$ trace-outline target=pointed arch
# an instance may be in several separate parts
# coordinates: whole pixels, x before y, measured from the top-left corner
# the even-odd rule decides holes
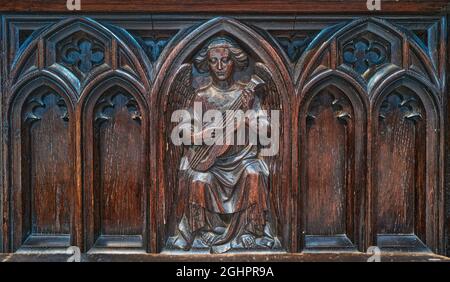
[[[6,247],[11,251],[16,251],[20,249],[26,251],[37,244],[50,247],[68,247],[74,244],[75,237],[73,219],[74,212],[73,199],[76,192],[76,178],[72,172],[75,168],[76,157],[75,140],[76,123],[75,112],[76,97],[71,89],[51,73],[44,71],[37,71],[28,75],[18,84],[12,90],[5,100],[5,109],[3,119],[9,130],[4,132],[4,139],[8,145],[4,145],[6,165],[12,172],[6,176],[6,188],[9,192],[10,199],[4,199],[11,230],[7,230],[5,236],[7,240]],[[52,150],[46,150],[50,146]]]
[[[169,103],[171,86],[181,65],[187,63],[191,63],[191,59],[208,40],[217,35],[227,35],[234,38],[255,61],[265,64],[270,71],[279,97],[282,118],[281,141],[283,145],[279,154],[282,167],[279,172],[284,177],[280,177],[274,190],[280,191],[276,197],[280,200],[290,201],[289,165],[290,161],[290,112],[291,108],[290,99],[293,88],[288,71],[275,48],[258,33],[250,27],[232,18],[217,17],[191,30],[177,42],[172,44],[172,49],[165,55],[164,62],[159,70],[157,75],[151,94],[151,110],[155,115],[151,127],[161,129],[153,135],[151,145],[157,161],[152,163],[152,170],[158,173],[152,177],[152,185],[158,188],[158,198],[160,199],[158,209],[158,226],[164,226],[168,220],[167,212],[170,208],[166,203],[167,193],[171,194],[165,180],[164,168],[166,157],[167,137],[169,133],[164,131],[164,120],[166,116],[172,114],[165,111],[164,105]],[[290,213],[288,212],[290,203],[286,205],[276,205],[283,208],[280,215],[282,222],[279,226],[283,242],[288,243],[291,235],[289,220]],[[161,248],[165,242],[166,231],[161,227],[158,231],[158,242],[154,243],[156,248]],[[178,170],[174,166],[170,170]],[[292,246],[285,245],[288,250]]]
[[[100,76],[89,84],[83,91],[77,115],[81,123],[81,143],[84,144],[82,159],[84,176],[82,205],[85,216],[85,220],[83,233],[85,240],[84,251],[111,250],[120,241],[119,248],[137,252],[148,251],[148,243],[151,237],[150,232],[154,224],[149,218],[156,198],[151,195],[149,182],[150,172],[150,154],[149,150],[150,114],[146,100],[146,91],[144,86],[128,74],[118,71],[111,71]]]
[[[437,110],[436,115],[439,116],[440,110],[440,103],[439,90],[428,80],[422,76],[412,71],[408,70],[399,70],[390,74],[386,77],[380,79],[381,83],[377,83],[371,90],[369,94],[370,99],[372,100],[372,104],[375,105],[378,100],[382,98],[382,93],[386,92],[389,87],[392,87],[392,85],[401,84],[406,87],[410,88],[412,90],[416,91],[418,95],[421,95],[421,98],[428,102],[431,110],[433,108]],[[419,89],[414,89],[414,87],[419,87]]]
[[[42,85],[47,85],[51,88],[60,92],[70,103],[74,110],[77,100],[77,96],[74,89],[65,80],[51,72],[47,70],[35,70],[37,71],[30,72],[11,88],[11,91],[8,91],[5,96],[5,105],[9,106],[20,93],[25,92],[33,91],[32,87],[38,87]]]
[[[28,70],[43,69],[50,71],[63,78],[75,88],[78,94],[82,92],[83,88],[89,79],[109,70],[121,69],[128,72],[142,82],[146,88],[150,89],[149,79],[153,71],[150,61],[142,48],[126,30],[109,25],[104,25],[88,17],[70,17],[45,28],[34,34],[21,48],[17,53],[12,64],[11,77],[13,83],[19,80]],[[81,56],[77,58],[77,52],[91,52],[90,61],[82,61]]]
[[[379,40],[386,42],[387,56],[391,56],[387,62],[407,69],[413,68],[417,71],[423,71],[423,75],[427,76],[436,87],[440,87],[439,77],[430,57],[411,32],[386,20],[372,17],[363,17],[345,24],[339,24],[324,30],[314,39],[297,63],[294,72],[294,81],[297,89],[296,94],[300,93],[302,88],[314,75],[314,71],[322,64],[324,68],[336,69],[339,68],[346,72],[351,73],[351,69],[340,64],[339,60],[343,55],[343,47],[340,41],[352,38],[359,34],[368,33],[378,37]],[[326,56],[337,58],[334,60],[326,59]],[[320,61],[324,60],[325,65]],[[414,64],[421,64],[415,67]],[[382,39],[387,36],[386,40]]]
[[[369,231],[372,243],[376,243],[382,248],[388,249],[394,247],[407,250],[442,252],[443,229],[442,224],[444,215],[443,213],[442,196],[444,192],[441,180],[443,176],[443,166],[442,162],[444,158],[441,146],[443,142],[443,122],[441,118],[442,110],[440,105],[438,91],[434,85],[415,72],[405,70],[399,71],[388,77],[374,89],[371,95],[371,114],[370,135],[372,136],[371,149],[372,160],[369,164],[370,169],[375,172],[371,176],[369,191],[369,196],[372,200],[369,205],[370,221]],[[394,193],[396,197],[396,202],[389,200]],[[395,172],[387,173],[391,168],[395,164]],[[395,233],[411,235],[394,235]],[[398,245],[399,240],[405,242]]]
[[[290,77],[288,71],[283,64],[283,60],[271,44],[250,27],[242,23],[235,19],[224,17],[217,17],[199,26],[181,38],[179,42],[173,44],[171,49],[165,57],[164,62],[158,72],[158,74],[162,73],[166,75],[157,75],[152,92],[152,104],[163,105],[160,99],[164,99],[167,95],[167,89],[162,85],[170,85],[175,73],[180,66],[185,63],[197,52],[199,48],[215,35],[226,34],[235,38],[239,43],[243,44],[245,49],[250,53],[256,55],[259,60],[267,65],[269,69],[274,70],[274,78],[277,82],[277,86],[282,96],[283,109],[289,104],[289,97],[288,92],[292,86],[289,80],[285,79]]]
[[[338,70],[329,70],[317,76],[305,86],[295,105],[296,109],[293,116],[293,126],[298,129],[297,133],[293,138],[293,190],[297,200],[294,212],[296,216],[295,221],[299,227],[296,236],[298,246],[297,251],[313,251],[322,249],[349,251],[363,250],[366,243],[361,228],[364,222],[364,202],[365,186],[366,140],[362,137],[367,135],[367,110],[369,106],[369,101],[362,86],[347,74]],[[327,201],[327,205],[322,205],[319,201]]]

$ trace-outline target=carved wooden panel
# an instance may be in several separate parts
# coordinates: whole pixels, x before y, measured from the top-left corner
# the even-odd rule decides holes
[[[305,195],[305,200],[307,204],[305,209],[307,233],[323,235],[328,235],[326,230],[322,227],[329,229],[331,234],[336,234],[345,233],[345,203],[349,193],[344,188],[348,178],[352,179],[351,174],[347,176],[347,171],[346,167],[352,167],[352,159],[345,155],[348,150],[345,140],[352,138],[352,125],[347,123],[346,118],[352,117],[352,110],[344,110],[343,107],[348,107],[347,102],[343,98],[340,102],[337,97],[329,93],[324,93],[317,96],[311,103],[307,117],[307,131],[306,135],[307,147],[305,154],[308,158],[304,162],[308,164],[306,169],[307,179],[306,187],[311,187]],[[327,160],[330,157],[333,161]],[[320,225],[317,222],[324,223]],[[345,164],[348,160],[349,164]]]
[[[428,172],[436,166],[436,156],[433,152],[437,146],[436,117],[436,108],[430,100],[431,92],[421,96],[416,90],[419,85],[411,87],[407,81],[403,83],[397,83],[397,88],[390,89],[388,94],[380,97],[375,113],[379,116],[374,125],[374,164],[377,174],[373,174],[374,227],[377,237],[377,244],[383,248],[395,250],[406,249],[424,249],[433,248],[434,241],[431,228],[436,223],[427,213],[434,214],[436,175]]]
[[[24,180],[30,183],[31,207],[30,216],[34,222],[31,233],[59,233],[66,234],[70,233],[70,189],[73,184],[69,171],[65,171],[64,162],[74,163],[70,156],[70,140],[66,137],[71,135],[66,123],[69,119],[64,99],[50,92],[30,98],[26,101],[27,105],[23,119],[24,146],[23,151],[24,171],[29,171],[29,175],[24,177]],[[40,146],[52,148],[44,155],[44,150]],[[46,168],[40,169],[40,165],[50,165]],[[55,134],[50,134],[51,130],[55,130]],[[45,212],[49,212],[52,216],[47,216]]]
[[[421,232],[421,226],[414,227],[413,221],[423,222],[423,214],[414,214],[414,210],[420,211],[415,205],[423,204],[424,172],[424,155],[425,151],[424,142],[424,125],[426,118],[421,106],[415,98],[406,94],[392,93],[381,104],[379,126],[377,137],[376,146],[379,151],[377,158],[377,177],[378,181],[376,185],[377,195],[377,228],[380,233],[394,233],[407,234],[416,231]],[[392,203],[383,210],[383,203]]]
[[[447,42],[447,18],[439,16],[371,16],[268,15],[166,15],[162,14],[72,15],[2,14],[1,98],[2,185],[1,200],[1,252],[39,252],[45,249],[64,252],[68,246],[78,246],[86,253],[158,253],[313,252],[365,252],[369,246],[379,246],[382,250],[401,252],[419,251],[444,254],[449,245],[448,171],[444,164],[448,163]],[[248,146],[250,154],[235,146],[230,151],[244,154],[232,164],[217,156],[206,169],[184,168],[185,161],[197,161],[187,152],[198,150],[173,144],[171,134],[177,125],[172,115],[177,110],[192,109],[194,101],[208,101],[208,109],[227,109],[221,102],[235,95],[240,96],[256,77],[261,85],[253,90],[257,101],[244,102],[238,107],[270,112],[267,121],[276,120],[275,111],[279,114],[279,151],[273,156],[261,156],[262,145]]]
[[[89,107],[86,114],[91,119],[88,123],[89,129],[93,131],[88,136],[93,156],[89,156],[93,163],[93,170],[88,172],[92,180],[93,187],[86,199],[86,211],[88,215],[89,233],[89,245],[98,248],[118,247],[129,248],[145,248],[146,220],[146,215],[148,199],[147,173],[145,169],[147,163],[144,144],[146,137],[146,131],[143,127],[143,123],[140,106],[133,96],[124,89],[119,87],[113,87],[99,97],[96,102],[92,103],[93,107]]]
[[[155,150],[164,163],[164,167],[158,167],[160,196],[166,200],[159,203],[159,222],[169,222],[167,228],[159,230],[160,238],[159,247],[164,250],[170,250],[179,248],[174,241],[179,239],[179,227],[183,214],[176,215],[186,204],[181,204],[184,198],[192,198],[184,190],[189,188],[181,185],[180,179],[182,174],[179,170],[183,155],[183,150],[173,145],[170,139],[172,130],[174,126],[170,121],[172,111],[191,106],[199,90],[208,89],[212,82],[212,71],[202,71],[192,60],[193,56],[196,60],[207,47],[215,40],[226,40],[231,42],[235,52],[240,52],[242,57],[246,57],[248,62],[241,68],[236,67],[233,74],[235,79],[246,83],[252,75],[256,74],[265,81],[264,98],[261,98],[261,106],[265,111],[278,110],[280,114],[280,147],[288,143],[286,130],[290,122],[287,118],[289,109],[286,85],[279,79],[288,71],[278,64],[282,60],[269,45],[263,50],[254,49],[263,39],[253,31],[247,31],[245,25],[237,21],[230,19],[217,18],[208,22],[193,32],[192,34],[205,35],[187,42],[181,42],[182,53],[176,54],[163,64],[162,70],[174,74],[171,79],[156,87],[155,94],[160,99],[155,106],[161,105],[163,109],[159,114],[165,114],[158,119],[158,127],[164,129],[158,133],[159,143]],[[259,157],[255,158],[267,165],[268,178],[255,185],[254,189],[249,189],[246,193],[257,193],[261,200],[268,203],[259,202],[264,212],[270,220],[264,220],[263,229],[270,229],[270,239],[271,243],[268,249],[260,245],[252,246],[241,246],[238,242],[240,237],[232,238],[231,249],[266,250],[278,250],[288,248],[289,217],[288,206],[283,203],[283,198],[289,194],[288,185],[282,177],[273,171],[279,171],[289,176],[289,170],[287,166],[290,157],[288,151],[280,151],[277,155],[265,158]],[[209,247],[214,253],[217,246],[202,246],[202,252]],[[192,251],[200,251],[194,249],[198,240],[191,244],[187,244]],[[252,184],[240,183],[243,189]],[[239,219],[243,222],[252,222],[247,219]],[[259,238],[256,234],[256,241],[264,237]],[[250,210],[246,212],[257,213]],[[213,185],[225,185],[221,183]],[[218,252],[224,252],[221,248]],[[219,189],[213,187],[208,189]]]
[[[296,155],[299,163],[297,177],[299,198],[298,221],[301,232],[299,239],[300,248],[306,251],[328,250],[339,248],[358,248],[362,251],[369,246],[375,245],[386,251],[437,251],[442,245],[436,239],[442,232],[436,225],[436,219],[442,216],[443,206],[436,193],[439,189],[436,181],[442,176],[438,158],[439,152],[440,113],[438,70],[433,64],[429,51],[413,34],[386,21],[375,19],[359,19],[318,36],[316,40],[317,48],[311,48],[298,63],[298,124],[299,148]],[[330,77],[336,77],[344,84],[338,91],[320,90]],[[345,119],[345,123],[337,123],[341,114]],[[359,125],[359,131],[353,127]],[[346,99],[353,99],[349,104]]]
[[[15,169],[12,179],[12,203],[15,207],[13,216],[14,222],[14,236],[12,242],[14,250],[20,248],[25,249],[29,247],[44,247],[48,245],[55,247],[70,247],[70,237],[72,225],[73,195],[75,191],[75,179],[73,174],[74,164],[74,145],[73,141],[74,131],[73,113],[71,102],[59,90],[40,83],[34,83],[16,97],[12,114],[12,129],[15,133],[13,141],[13,161]]]
[[[320,83],[325,86],[308,100],[301,115],[301,143],[302,173],[300,185],[300,189],[304,191],[301,204],[302,221],[300,222],[304,236],[302,240],[306,251],[335,250],[356,250],[360,241],[358,237],[359,215],[357,208],[359,204],[359,194],[365,191],[361,188],[362,181],[361,177],[363,160],[360,153],[364,150],[364,141],[356,137],[364,133],[364,126],[363,107],[356,94],[351,101],[339,88],[330,84],[326,87],[332,78]]]

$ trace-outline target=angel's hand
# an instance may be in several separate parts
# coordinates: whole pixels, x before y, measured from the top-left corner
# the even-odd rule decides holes
[[[252,108],[253,107],[254,99],[254,93],[251,91],[247,89],[244,89],[241,95],[243,95],[242,100],[243,109],[247,110]]]
[[[202,142],[203,138],[203,132],[201,131],[199,132],[193,133],[192,136],[192,140],[191,138],[192,144],[197,144],[201,142]]]
[[[216,127],[208,127],[203,130],[203,140],[206,140],[212,138],[214,139],[215,138],[217,133],[219,133],[216,131],[220,129]]]
[[[199,143],[203,143],[203,141],[211,138],[215,138],[217,127],[208,127],[199,132],[195,133],[192,134],[192,142],[195,144]],[[195,142],[196,141],[198,142]]]

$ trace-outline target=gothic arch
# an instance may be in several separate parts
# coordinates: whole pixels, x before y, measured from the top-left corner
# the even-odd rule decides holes
[[[290,169],[288,165],[290,161],[289,139],[290,135],[289,117],[291,108],[290,97],[293,90],[291,81],[285,79],[290,77],[288,71],[283,64],[283,60],[269,43],[250,27],[234,19],[222,17],[213,19],[190,31],[177,44],[173,43],[171,51],[167,53],[164,62],[157,73],[166,75],[157,75],[150,97],[151,101],[151,110],[156,116],[152,121],[151,127],[161,129],[152,136],[151,146],[157,161],[152,164],[152,170],[158,173],[152,177],[152,185],[158,188],[159,205],[157,214],[159,227],[168,221],[168,214],[171,203],[166,202],[169,191],[164,179],[165,155],[167,143],[164,121],[165,116],[172,114],[165,111],[170,99],[170,88],[182,64],[189,63],[193,56],[208,40],[217,35],[227,35],[234,38],[250,55],[256,62],[264,63],[271,72],[271,78],[275,84],[276,90],[279,96],[275,98],[279,101],[277,107],[281,108],[282,123],[280,148],[283,148],[278,157],[282,167],[281,174],[290,175]],[[286,200],[290,200],[290,184],[287,177],[276,177],[277,184],[272,188],[277,193],[276,200],[281,202],[275,205],[282,207],[281,197]],[[279,214],[282,219],[279,229],[284,242],[289,242],[290,232],[288,207],[283,207]],[[158,248],[162,247],[166,234],[163,227],[158,232]],[[292,247],[284,245],[287,250]],[[177,168],[171,166],[171,171]]]
[[[164,63],[158,71],[158,74],[163,73],[167,75],[157,75],[152,92],[152,104],[163,105],[162,100],[166,99],[168,90],[163,87],[171,84],[170,78],[173,78],[176,71],[182,64],[189,60],[191,56],[197,52],[199,48],[211,38],[217,35],[225,34],[234,37],[238,42],[243,44],[246,50],[251,50],[261,62],[268,64],[269,69],[275,70],[274,75],[282,97],[283,108],[286,108],[289,103],[289,99],[290,81],[283,80],[283,75],[289,76],[288,71],[284,66],[283,61],[280,57],[275,49],[269,43],[250,27],[232,18],[221,17],[217,17],[192,30],[188,29],[188,33],[177,42],[172,42],[172,50],[165,55]]]
[[[323,31],[308,47],[296,65],[294,72],[294,80],[298,94],[304,86],[315,75],[327,69],[339,69],[353,76],[360,76],[368,83],[373,75],[380,71],[379,67],[386,65],[394,65],[400,68],[411,69],[429,79],[436,87],[440,87],[438,72],[435,67],[428,53],[422,47],[415,36],[405,29],[391,23],[386,20],[370,17],[364,17],[345,24],[339,24]],[[360,62],[357,58],[352,58],[351,52],[356,48],[361,48],[365,52],[372,52],[376,58],[370,58],[368,65],[348,65]],[[371,39],[377,45],[372,45]]]
[[[17,53],[12,65],[11,76],[12,83],[14,83],[33,70],[42,69],[52,72],[63,79],[75,89],[77,94],[81,93],[87,82],[104,72],[111,70],[121,70],[130,74],[143,83],[146,89],[150,88],[149,78],[151,77],[153,70],[148,58],[143,50],[127,31],[111,26],[105,25],[86,17],[70,17],[47,27],[37,32],[33,33],[31,37]]]
[[[376,242],[382,248],[391,245],[393,240],[404,240],[404,245],[399,247],[407,250],[424,250],[436,252],[441,252],[443,247],[440,242],[443,237],[442,228],[443,208],[441,198],[443,194],[443,189],[440,180],[443,176],[442,154],[440,148],[443,138],[442,134],[443,122],[440,118],[441,109],[436,88],[422,77],[411,71],[401,71],[386,79],[371,95],[371,115],[370,134],[372,139],[370,151],[372,156],[370,166],[374,173],[370,176],[372,184],[369,188],[368,199],[372,199],[369,203],[369,210],[371,242]],[[398,173],[386,173],[390,168],[390,163],[395,163]],[[395,220],[380,220],[384,216],[388,217],[392,212],[397,215]],[[394,193],[401,200],[396,202],[386,200]],[[392,237],[390,233],[413,234],[401,238],[397,236]]]
[[[42,241],[62,247],[68,247],[74,242],[73,205],[72,200],[76,192],[76,179],[70,171],[75,168],[76,156],[75,144],[74,140],[76,127],[75,110],[75,95],[64,83],[52,74],[44,71],[37,71],[30,74],[17,85],[5,100],[4,113],[8,118],[9,132],[3,132],[6,143],[12,145],[11,149],[5,148],[4,160],[12,173],[6,176],[4,188],[9,191],[10,199],[4,199],[4,205],[8,208],[11,230],[6,231],[4,237],[8,239],[4,246],[5,250],[15,251],[28,248]],[[38,168],[48,174],[50,181],[38,176],[34,173]],[[42,153],[45,146],[52,146],[52,151],[47,154]],[[53,205],[49,202],[44,206],[45,200],[54,199]],[[59,129],[56,134],[48,134],[55,128]],[[39,189],[39,193],[35,193],[35,189]]]
[[[120,241],[120,248],[134,252],[149,251],[149,241],[152,237],[151,230],[154,223],[149,218],[155,198],[150,196],[152,192],[149,185],[150,165],[149,139],[150,129],[150,113],[147,106],[145,89],[140,83],[126,74],[116,71],[100,76],[84,89],[77,114],[81,123],[81,141],[84,145],[82,157],[83,169],[83,192],[84,198],[79,200],[84,212],[84,221],[82,233],[86,239],[83,246],[84,250],[93,252],[110,248]],[[126,198],[118,198],[114,195],[121,195]]]
[[[369,101],[362,86],[345,72],[328,70],[317,76],[305,86],[295,105],[296,109],[293,116],[293,126],[298,129],[293,137],[293,166],[294,196],[297,201],[294,209],[295,219],[299,227],[296,235],[297,245],[297,251],[315,251],[324,248],[345,251],[363,250],[366,243],[361,229],[364,222],[364,202],[365,188],[366,139],[365,141],[367,118],[366,112],[369,106]],[[322,200],[328,201],[326,205],[320,204]],[[324,175],[317,174],[320,170]]]

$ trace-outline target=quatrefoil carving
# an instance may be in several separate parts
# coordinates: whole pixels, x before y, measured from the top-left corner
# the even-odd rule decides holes
[[[97,67],[104,63],[105,59],[105,51],[102,43],[86,33],[80,32],[60,43],[59,51],[60,53],[58,63],[62,64],[74,72],[79,78],[84,77],[96,67]]]
[[[344,63],[352,67],[357,73],[362,74],[366,72],[369,68],[376,67],[383,64],[387,62],[388,52],[385,46],[379,43],[374,41],[370,41],[364,38],[359,38],[359,39],[348,42],[344,47],[343,59]]]

